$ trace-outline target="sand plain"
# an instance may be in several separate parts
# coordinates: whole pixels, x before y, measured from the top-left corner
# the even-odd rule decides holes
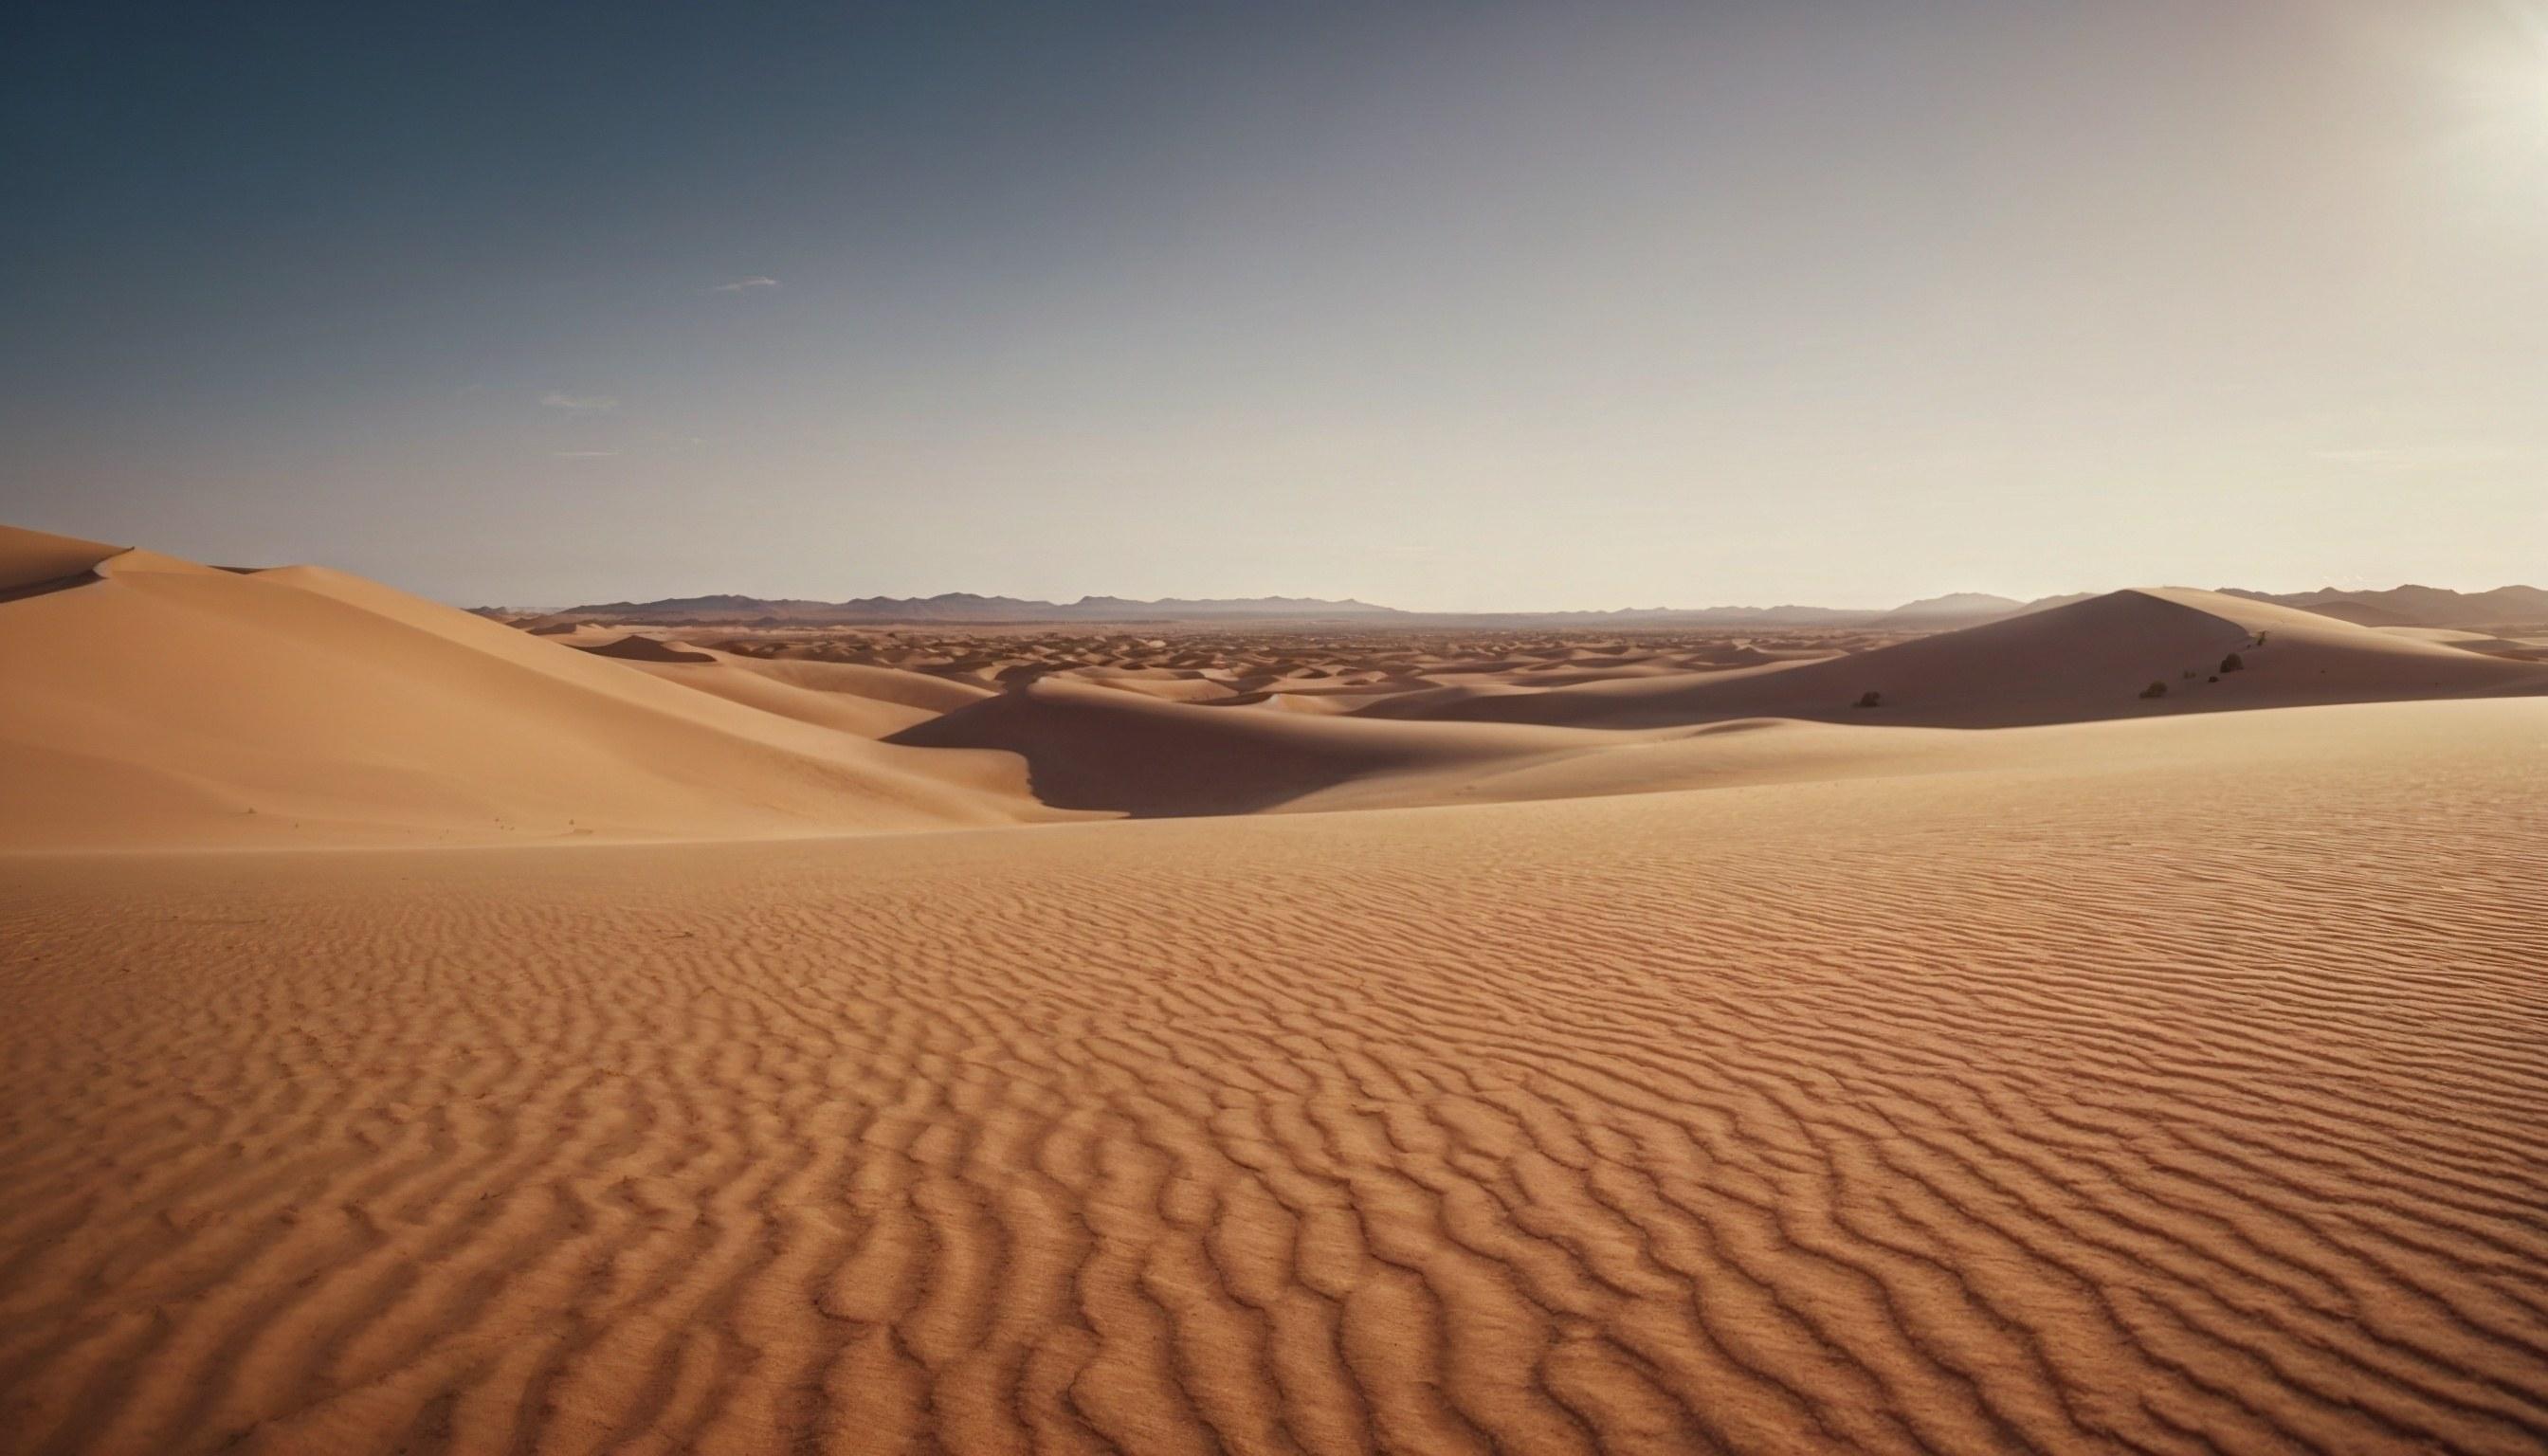
[[[11,1451],[2538,1451],[2548,1434],[2548,711],[2524,661],[2348,624],[2258,620],[2168,591],[2020,631],[1816,646],[1708,643],[1404,643],[1318,659],[1309,629],[1232,638],[1128,628],[1114,657],[1046,635],[704,642],[612,659],[319,573],[213,573],[30,542],[0,618],[1,725],[0,1448]],[[2133,677],[2263,632],[2246,702],[2138,699]],[[1830,697],[1874,672],[1904,671],[1898,727]],[[1372,689],[1341,712],[1285,706],[1257,678]],[[1801,714],[1761,714],[1759,682],[1809,673]],[[2113,670],[2009,669],[2063,646]],[[221,673],[253,691],[189,714]]]

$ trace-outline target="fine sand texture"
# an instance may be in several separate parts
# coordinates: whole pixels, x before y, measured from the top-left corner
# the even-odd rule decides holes
[[[1467,807],[1062,825],[763,843],[0,858],[0,1448],[13,1452],[2539,1452],[2548,1425],[2548,700],[2496,698],[2210,714],[2046,730],[2005,766]]]

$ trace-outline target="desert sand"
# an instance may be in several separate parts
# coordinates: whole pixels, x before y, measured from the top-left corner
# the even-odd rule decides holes
[[[0,632],[0,679],[12,684],[0,721],[12,771],[0,786],[0,848],[466,842],[530,837],[721,837],[1010,822],[1040,816],[1012,760],[905,751],[661,682],[613,662],[334,572],[303,567],[243,573],[16,531],[0,541],[0,582],[19,582]],[[23,580],[86,555],[91,567],[47,584]]]
[[[311,568],[246,573],[14,531],[0,559],[0,1450],[21,1452],[2538,1451],[2548,1432],[2548,672],[2517,634],[2402,633],[2213,593],[2152,588],[1935,636],[1389,638],[1301,630],[532,634]]]

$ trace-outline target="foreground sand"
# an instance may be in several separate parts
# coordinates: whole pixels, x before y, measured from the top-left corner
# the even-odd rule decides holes
[[[2548,700],[2328,707],[2106,725],[2000,769],[1465,808],[1041,827],[791,844],[0,859],[0,1447],[13,1451],[1626,1451],[2541,1450],[2548,1421]]]

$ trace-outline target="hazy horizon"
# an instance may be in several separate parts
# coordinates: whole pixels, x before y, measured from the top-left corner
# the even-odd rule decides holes
[[[0,521],[230,563],[322,562],[457,603],[550,605],[686,595],[1344,596],[1425,612],[1799,603],[1871,608],[1965,590],[2023,598],[2126,585],[2490,589],[2548,571],[2548,0],[2158,0],[2127,7],[1844,1],[1573,9],[782,7],[740,15],[663,8],[129,14],[91,8],[21,19],[0,69]]]
[[[1467,608],[1416,607],[1365,597],[1308,597],[1304,593],[1277,592],[1228,592],[1199,596],[1126,597],[1124,593],[1086,592],[1064,597],[1040,597],[1001,592],[972,592],[958,588],[943,592],[892,596],[887,593],[861,592],[830,596],[792,597],[761,592],[712,591],[588,598],[576,601],[457,602],[450,604],[487,608],[564,610],[622,602],[637,603],[729,595],[769,601],[788,600],[837,602],[873,598],[911,600],[959,595],[1071,605],[1083,599],[1125,599],[1140,605],[1162,600],[1249,600],[1277,598],[1346,602],[1394,609],[1413,615],[1465,615],[1525,616],[1652,610],[1698,611],[1725,609],[1789,607],[1854,611],[1887,611],[1920,602],[1960,595],[2008,595],[1975,589],[1961,589],[1879,602],[1811,601],[1790,597],[1742,601],[1718,600],[1628,602],[1593,607],[1487,606]],[[2409,586],[2433,587],[2434,583],[2394,583],[2384,587],[2322,583],[2306,588],[2259,588],[2232,581],[2207,585],[2152,582],[2088,586],[2032,597],[2010,598],[2024,603],[2072,594],[2097,594],[2145,588],[2257,591],[2283,595],[2330,589],[2376,593]],[[2488,587],[2446,589],[2468,593],[2519,586],[2538,587],[2534,582],[2501,582]]]
[[[1320,596],[1283,590],[1175,592],[1144,596],[1099,590],[1052,594],[957,587],[904,593],[848,590],[806,593],[761,592],[730,587],[701,587],[694,590],[601,592],[574,598],[470,599],[445,595],[433,598],[465,608],[558,611],[622,602],[637,603],[726,595],[759,599],[837,602],[873,598],[916,600],[958,594],[1069,605],[1085,598],[1117,598],[1142,604],[1162,600],[1242,600],[1287,597],[1387,607],[1414,615],[1524,616],[1651,610],[1691,610],[1794,607],[1862,611],[1886,611],[1936,598],[1970,594],[2003,596],[2025,603],[2051,597],[2150,588],[2254,591],[2286,595],[2323,590],[2380,592],[2407,587],[2442,588],[2467,594],[2522,585],[2548,591],[2548,571],[2536,580],[2511,580],[2472,585],[2431,582],[2320,582],[2308,585],[2261,585],[2243,580],[2209,583],[2152,581],[2083,585],[2026,596],[1974,587],[1946,588],[1900,598],[1842,600],[1774,595],[1751,599],[1711,598],[1614,602],[1602,605],[1550,607],[1527,603],[1463,607],[1414,606],[1368,596]],[[240,571],[298,565],[342,567],[333,561],[231,558],[186,552],[165,541],[120,541],[107,544],[139,547]],[[43,529],[19,520],[0,520],[0,525]],[[410,586],[419,594],[434,594]]]

